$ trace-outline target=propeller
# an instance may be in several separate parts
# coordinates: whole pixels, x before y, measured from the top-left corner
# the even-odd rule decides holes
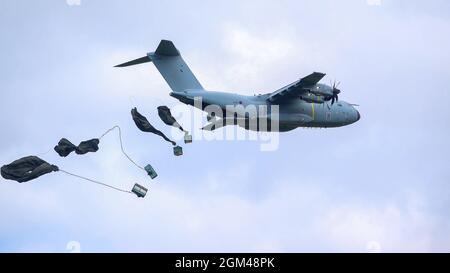
[[[339,86],[340,82],[333,81],[335,82],[333,83],[332,88],[331,105],[333,105],[336,100],[337,103],[338,99],[338,94],[341,92],[340,89],[336,88]]]

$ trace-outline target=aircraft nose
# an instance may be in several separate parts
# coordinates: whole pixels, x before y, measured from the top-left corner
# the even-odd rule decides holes
[[[357,117],[356,121],[359,121],[361,116],[360,115],[359,111],[355,109],[356,111]]]

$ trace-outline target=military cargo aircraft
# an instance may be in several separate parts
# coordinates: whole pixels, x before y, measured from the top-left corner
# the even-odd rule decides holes
[[[337,99],[340,92],[335,82],[332,86],[319,83],[326,74],[315,72],[271,93],[250,96],[231,93],[205,90],[185,62],[172,42],[167,40],[162,40],[156,50],[143,57],[121,64],[114,67],[124,67],[149,62],[153,62],[156,67],[172,90],[170,95],[181,102],[198,108],[208,113],[208,124],[201,129],[208,130],[214,130],[227,125],[234,124],[250,130],[261,131],[276,131],[283,132],[292,130],[299,127],[319,127],[324,128],[345,126],[354,123],[360,119],[360,115],[353,105]],[[268,126],[260,126],[259,121],[265,119]],[[267,109],[267,111],[254,111],[250,109]],[[277,122],[277,126],[273,126],[273,121]],[[254,127],[251,121],[256,121]]]

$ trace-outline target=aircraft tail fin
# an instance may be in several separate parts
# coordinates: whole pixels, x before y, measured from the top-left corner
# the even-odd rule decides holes
[[[161,41],[155,52],[149,53],[144,57],[115,66],[118,67],[123,67],[152,61],[170,87],[175,92],[180,92],[189,89],[204,89],[181,56],[179,51],[177,50],[172,41],[162,40]]]
[[[161,41],[156,50],[155,53],[162,56],[179,56],[180,54],[179,52],[174,45],[172,41],[165,40],[161,40]]]

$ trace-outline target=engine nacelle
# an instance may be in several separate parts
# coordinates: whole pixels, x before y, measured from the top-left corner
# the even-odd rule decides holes
[[[317,84],[308,88],[307,89],[308,92],[318,96],[322,96],[326,97],[334,95],[333,94],[333,88],[327,85],[323,84],[318,83],[320,84]]]
[[[324,96],[314,94],[310,92],[309,92],[299,97],[303,100],[310,103],[322,103],[326,101]]]

